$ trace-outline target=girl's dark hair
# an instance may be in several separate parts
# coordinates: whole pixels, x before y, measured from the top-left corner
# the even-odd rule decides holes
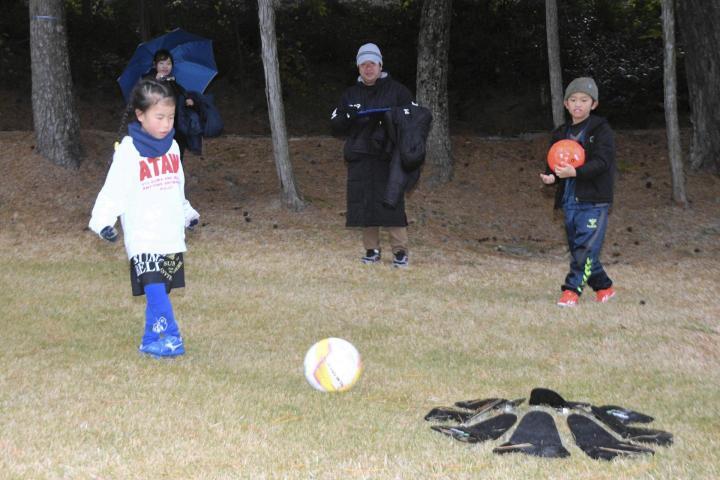
[[[118,132],[117,138],[119,142],[125,134],[128,123],[128,119],[133,116],[136,109],[144,112],[154,105],[163,101],[168,100],[175,104],[175,98],[174,93],[170,87],[164,83],[151,79],[142,79],[136,84],[131,93],[129,98],[129,102],[123,114]]]
[[[161,49],[156,51],[153,57],[153,65],[157,64],[160,60],[161,61],[169,59],[174,65],[174,61],[173,58],[171,54],[168,50],[165,49]]]

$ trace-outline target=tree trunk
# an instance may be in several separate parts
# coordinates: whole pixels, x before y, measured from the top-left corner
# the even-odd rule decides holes
[[[417,76],[416,86],[418,102],[431,110],[433,117],[432,127],[427,140],[427,154],[433,169],[430,179],[431,183],[441,184],[453,179],[453,158],[449,127],[447,83],[449,65],[448,60],[452,6],[452,0],[425,0],[422,7],[418,45]]]
[[[717,27],[720,22],[720,2],[704,0],[681,0],[677,4],[680,29],[684,41],[685,63],[690,102],[693,131],[690,155],[690,165],[695,170],[702,169],[720,173],[720,108],[720,90],[717,84],[720,74],[720,31]]]
[[[30,0],[29,5],[33,119],[36,137],[37,152],[56,164],[66,167],[78,168],[82,155],[79,122],[74,100],[68,53],[65,23],[65,0]]]
[[[262,57],[265,75],[266,94],[272,137],[274,157],[278,176],[281,184],[281,192],[283,204],[288,208],[294,211],[300,211],[305,205],[295,184],[294,174],[290,160],[280,79],[276,39],[275,18],[273,0],[258,0],[258,8],[260,31],[262,47]]]
[[[92,16],[93,14],[92,9],[93,11],[93,6],[94,0],[82,0],[81,5],[81,11],[84,19],[89,20]]]
[[[155,34],[158,35],[166,32],[166,1],[162,0],[153,0],[154,25],[155,29]]]
[[[142,42],[146,42],[158,35],[165,32],[165,2],[156,0],[139,0],[139,23],[140,35]]]
[[[239,15],[234,15],[233,24],[233,32],[235,40],[236,51],[236,55],[235,66],[238,69],[236,70],[241,72],[245,70],[245,50],[243,44],[241,35],[241,31],[239,19]]]
[[[554,126],[557,127],[564,122],[563,93],[562,90],[562,74],[560,52],[557,0],[545,0],[546,14],[546,31],[548,55],[551,96],[552,113]]]
[[[674,0],[662,0],[662,17],[664,44],[664,98],[666,125],[668,144],[668,151],[670,162],[673,189],[672,198],[674,202],[683,206],[687,206],[687,199],[683,166],[677,106],[675,31],[675,23]]]
[[[140,19],[139,23],[140,35],[142,42],[145,42],[151,39],[151,35],[150,18],[149,9],[147,4],[149,0],[139,0],[139,15]]]

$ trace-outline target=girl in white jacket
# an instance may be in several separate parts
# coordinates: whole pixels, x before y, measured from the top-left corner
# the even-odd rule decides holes
[[[92,211],[89,227],[107,241],[117,241],[118,233],[114,226],[119,216],[122,225],[125,246],[130,263],[132,293],[136,296],[145,294],[147,300],[145,329],[139,349],[143,353],[158,357],[171,357],[184,354],[185,349],[168,294],[172,288],[184,287],[185,228],[192,228],[199,223],[199,216],[184,196],[184,176],[178,145],[173,139],[173,123],[175,112],[175,95],[168,87],[154,80],[141,80],[131,94],[129,108],[138,120],[128,125],[128,134],[116,149],[109,172]]]

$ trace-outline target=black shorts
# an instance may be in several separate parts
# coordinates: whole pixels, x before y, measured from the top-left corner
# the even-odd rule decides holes
[[[183,253],[169,254],[142,254],[134,255],[130,260],[130,277],[133,296],[140,296],[144,294],[144,286],[148,284],[159,283],[164,283],[168,294],[174,288],[181,288],[185,286]]]

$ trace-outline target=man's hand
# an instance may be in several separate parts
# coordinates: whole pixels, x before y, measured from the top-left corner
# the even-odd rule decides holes
[[[357,118],[361,105],[359,104],[350,104],[352,105],[342,106],[338,113],[346,116],[350,120],[354,120]]]
[[[110,226],[106,226],[101,230],[100,235],[103,239],[110,242],[114,242],[116,241],[118,237],[118,233],[116,229],[114,227]]]

